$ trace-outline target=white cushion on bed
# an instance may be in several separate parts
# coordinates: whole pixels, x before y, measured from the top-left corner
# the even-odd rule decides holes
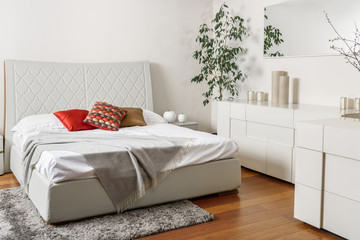
[[[143,115],[144,119],[147,124],[148,125],[160,123],[167,123],[167,121],[166,121],[159,115],[153,112],[146,109],[143,109]]]
[[[65,129],[65,127],[61,122],[55,115],[51,113],[52,114],[41,114],[28,116],[19,121],[11,130],[11,131],[15,132],[24,133],[37,132],[45,130],[58,129]]]

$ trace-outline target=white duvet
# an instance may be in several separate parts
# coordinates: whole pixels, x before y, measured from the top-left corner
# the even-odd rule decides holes
[[[161,123],[139,127],[133,127],[123,128],[116,132],[101,130],[100,129],[77,132],[69,132],[69,138],[73,135],[86,133],[90,137],[95,134],[104,136],[105,139],[109,134],[126,135],[153,135],[171,137],[184,137],[193,139],[189,145],[189,151],[185,154],[183,159],[178,168],[186,166],[199,164],[214,160],[236,157],[238,148],[236,144],[232,140],[207,133],[193,130],[165,123]],[[86,159],[80,154],[74,152],[62,151],[44,151],[36,165],[37,170],[51,181],[57,183],[68,180],[94,178],[96,176],[92,167],[88,165]],[[14,145],[23,152],[23,145],[28,137],[38,133],[32,133],[18,134],[14,133]],[[56,131],[66,132],[67,130],[60,129]]]

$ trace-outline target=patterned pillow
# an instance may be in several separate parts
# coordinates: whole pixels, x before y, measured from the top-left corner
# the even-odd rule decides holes
[[[96,102],[91,110],[88,114],[84,121],[85,122],[95,127],[100,128],[105,130],[118,131],[121,123],[121,120],[125,117],[126,113],[126,111],[118,107],[112,105],[105,102]]]

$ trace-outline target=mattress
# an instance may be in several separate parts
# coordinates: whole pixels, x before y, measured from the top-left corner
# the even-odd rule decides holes
[[[103,130],[99,129],[75,132],[68,132],[69,138],[78,134],[85,134],[89,136],[102,136],[105,138],[110,135],[136,135],[152,135],[168,137],[178,137],[191,139],[188,146],[189,150],[183,157],[182,161],[176,168],[200,164],[211,161],[237,157],[238,148],[235,142],[226,138],[199,131],[196,131],[171,124],[162,123],[138,127],[133,127],[123,128],[116,132]],[[96,177],[94,170],[90,165],[88,165],[86,160],[81,154],[67,151],[44,151],[35,167],[37,171],[49,179],[52,183],[58,183],[70,180],[94,178]],[[16,148],[23,152],[24,144],[29,137],[39,133],[31,133],[21,134],[15,133],[13,141]],[[58,131],[67,132],[67,130],[55,130]]]

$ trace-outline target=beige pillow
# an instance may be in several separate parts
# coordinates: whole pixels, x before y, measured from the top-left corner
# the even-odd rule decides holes
[[[128,108],[130,107],[122,108],[124,107],[120,108],[126,111],[126,115],[125,118],[123,118],[121,122],[120,127],[143,126],[147,125],[144,119],[143,114],[143,110],[140,108]]]

